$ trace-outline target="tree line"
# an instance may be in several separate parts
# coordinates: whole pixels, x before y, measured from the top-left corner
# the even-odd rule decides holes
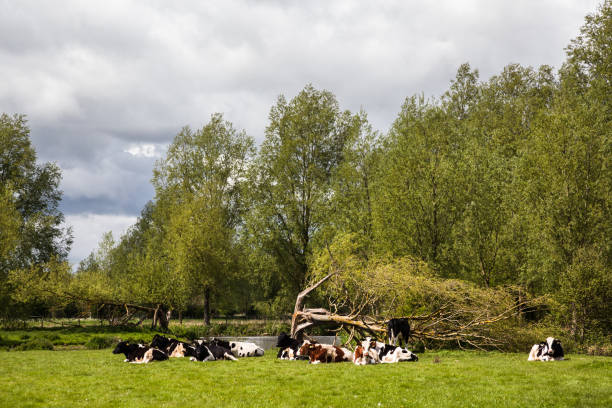
[[[372,313],[394,315],[426,308],[404,292],[376,284],[375,275],[399,287],[421,275],[444,286],[444,293],[455,290],[443,282],[461,282],[461,296],[467,300],[465,284],[482,294],[482,290],[511,292],[519,298],[544,295],[549,318],[583,341],[591,332],[610,336],[612,306],[612,2],[606,1],[586,19],[579,36],[566,47],[567,59],[558,71],[547,65],[535,68],[512,64],[486,81],[467,63],[460,66],[446,93],[431,99],[419,94],[407,97],[388,133],[376,132],[368,122],[367,113],[343,111],[333,93],[307,85],[291,100],[280,95],[270,110],[264,140],[258,148],[252,138],[216,113],[201,129],[183,128],[175,137],[165,156],[156,163],[151,177],[156,196],[143,209],[137,222],[115,242],[110,232],[72,274],[65,261],[72,234],[61,227],[59,169],[53,164],[37,165],[24,116],[0,116],[0,257],[0,305],[5,316],[16,315],[34,305],[70,304],[80,310],[103,305],[118,316],[133,307],[152,312],[163,321],[169,309],[179,313],[197,308],[207,324],[213,312],[275,315],[290,314],[296,294],[310,282],[335,269],[341,279],[317,300],[330,295],[336,308],[345,307],[356,295],[380,299],[370,305]]]

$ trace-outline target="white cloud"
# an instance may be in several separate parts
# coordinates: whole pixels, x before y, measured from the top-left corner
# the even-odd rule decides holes
[[[102,237],[103,233],[111,231],[116,242],[122,234],[126,232],[127,228],[136,222],[137,218],[133,216],[90,214],[66,215],[66,224],[73,227],[74,243],[68,260],[74,265],[78,263],[98,247],[98,244]]]
[[[162,150],[157,146],[153,144],[132,144],[131,146],[123,151],[137,157],[158,158],[162,156]]]

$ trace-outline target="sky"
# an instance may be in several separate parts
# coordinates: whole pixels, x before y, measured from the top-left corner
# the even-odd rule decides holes
[[[596,11],[599,0],[536,0],[350,1],[225,0],[221,1],[58,1],[0,0],[0,112],[27,114],[32,141],[40,162],[54,161],[62,168],[62,211],[75,236],[69,259],[74,265],[95,249],[103,233],[111,230],[117,239],[136,219],[144,205],[155,196],[150,182],[153,166],[183,126],[202,127],[216,111],[259,142],[263,140],[269,110],[281,94],[291,99],[307,84],[334,92],[342,109],[365,110],[374,128],[386,133],[407,97],[413,95],[440,96],[448,87],[460,64],[467,62],[486,80],[512,62],[534,67],[546,64],[559,68],[565,59],[565,47],[577,36],[587,14]]]

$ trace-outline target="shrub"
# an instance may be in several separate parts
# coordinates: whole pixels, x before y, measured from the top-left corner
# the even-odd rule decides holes
[[[590,346],[587,348],[587,352],[589,355],[604,356],[612,356],[612,344],[601,344],[599,345],[594,345]]]
[[[39,350],[53,350],[53,343],[49,340],[45,338],[36,338],[16,346],[11,350],[16,351]]]
[[[96,350],[108,348],[111,348],[114,344],[118,342],[118,339],[111,337],[97,336],[93,336],[85,345],[86,349]]]

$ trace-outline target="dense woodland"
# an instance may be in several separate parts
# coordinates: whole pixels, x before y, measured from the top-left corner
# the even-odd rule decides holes
[[[165,325],[166,313],[198,315],[207,324],[213,314],[289,315],[298,291],[331,272],[336,273],[309,301],[338,312],[357,312],[382,318],[425,314],[448,302],[491,310],[528,299],[537,299],[536,306],[524,311],[523,322],[554,324],[579,341],[610,340],[612,317],[612,2],[607,0],[586,20],[579,36],[566,47],[567,59],[560,69],[511,64],[486,81],[467,63],[460,66],[446,93],[432,99],[419,94],[407,97],[388,133],[376,132],[368,122],[367,113],[343,111],[333,93],[308,85],[290,100],[280,95],[270,110],[264,141],[257,147],[252,137],[215,113],[201,129],[182,128],[151,174],[156,196],[143,209],[137,222],[121,238],[106,234],[97,248],[72,271],[66,260],[72,238],[58,209],[61,198],[59,167],[52,163],[38,164],[24,115],[0,115],[0,312],[5,319],[42,314],[103,314],[116,322],[145,313]]]

